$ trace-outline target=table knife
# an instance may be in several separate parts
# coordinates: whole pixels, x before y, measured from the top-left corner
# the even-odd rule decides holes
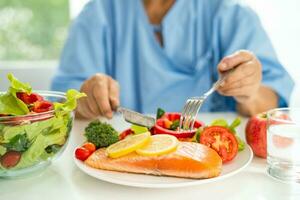
[[[116,111],[122,113],[124,119],[128,122],[139,126],[143,126],[148,128],[150,129],[155,125],[156,119],[152,117],[142,114],[126,108],[120,107],[118,107]]]

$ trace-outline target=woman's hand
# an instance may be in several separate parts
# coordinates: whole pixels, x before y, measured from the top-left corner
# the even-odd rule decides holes
[[[252,52],[241,50],[233,54],[222,59],[218,66],[219,73],[222,73],[232,68],[236,68],[232,74],[230,74],[218,90],[219,93],[225,96],[232,96],[236,99],[237,103],[237,109],[241,114],[250,116],[262,112],[269,110],[278,106],[278,97],[275,91],[268,87],[261,84],[262,76],[262,67],[260,62]]]
[[[83,83],[81,87],[81,92],[87,93],[87,98],[83,98],[78,101],[77,114],[79,117],[91,119],[99,116],[103,116],[108,118],[112,118],[113,114],[113,110],[115,110],[119,105],[119,83],[109,76],[102,74],[96,74],[90,78]]]
[[[221,95],[228,96],[232,96],[240,103],[246,102],[256,95],[260,87],[262,78],[262,69],[261,64],[254,54],[245,50],[241,50],[233,54],[222,59],[218,66],[218,69],[221,74],[226,71],[232,68],[236,68],[234,72],[230,74],[218,90]]]

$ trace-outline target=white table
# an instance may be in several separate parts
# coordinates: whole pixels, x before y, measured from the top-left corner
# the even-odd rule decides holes
[[[8,180],[0,180],[0,200],[53,200],[87,200],[94,199],[113,200],[124,199],[133,200],[137,199],[148,200],[160,200],[164,199],[173,200],[203,199],[214,200],[226,199],[231,200],[285,200],[300,199],[300,184],[291,185],[282,183],[272,179],[266,173],[266,160],[255,158],[249,166],[243,171],[238,174],[221,181],[198,186],[170,189],[148,189],[128,187],[103,182],[87,175],[79,170],[75,165],[72,159],[74,148],[84,140],[83,135],[83,131],[88,122],[76,120],[68,146],[66,150],[61,157],[43,172],[41,174],[20,179]],[[218,113],[210,114],[207,113],[199,115],[204,122],[209,123],[213,119],[221,117],[231,120],[237,115],[233,113]],[[115,128],[116,126],[119,131],[129,126],[117,117],[112,122]],[[239,130],[239,134],[243,137],[246,120],[244,118]]]

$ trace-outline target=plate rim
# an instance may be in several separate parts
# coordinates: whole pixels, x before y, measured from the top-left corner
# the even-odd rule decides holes
[[[192,186],[205,184],[218,181],[229,177],[235,175],[239,173],[243,170],[252,162],[253,158],[253,152],[251,148],[247,143],[245,146],[244,152],[246,149],[249,151],[249,155],[248,159],[244,165],[243,165],[239,168],[226,174],[211,178],[205,179],[199,179],[201,180],[193,179],[179,178],[177,179],[182,179],[191,180],[190,182],[178,183],[169,183],[165,184],[161,183],[146,183],[142,184],[135,182],[128,182],[117,179],[105,178],[107,177],[103,176],[100,178],[95,175],[100,173],[105,174],[106,170],[97,169],[86,165],[81,161],[80,161],[73,156],[73,159],[76,165],[80,170],[86,174],[99,180],[119,185],[134,187],[143,188],[175,188]],[[110,172],[120,173],[120,174],[125,172],[109,171]],[[147,174],[133,174],[136,175],[143,175],[145,176]],[[176,177],[171,177],[174,178],[178,178]],[[126,173],[129,174],[131,173]]]

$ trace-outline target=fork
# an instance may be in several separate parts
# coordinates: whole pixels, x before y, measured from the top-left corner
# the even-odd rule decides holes
[[[195,121],[198,113],[203,103],[209,95],[210,95],[218,89],[218,88],[227,78],[234,70],[236,68],[233,68],[223,73],[222,74],[221,76],[206,93],[199,97],[192,97],[187,100],[184,106],[181,114],[180,121],[179,131],[186,130],[193,130]]]

